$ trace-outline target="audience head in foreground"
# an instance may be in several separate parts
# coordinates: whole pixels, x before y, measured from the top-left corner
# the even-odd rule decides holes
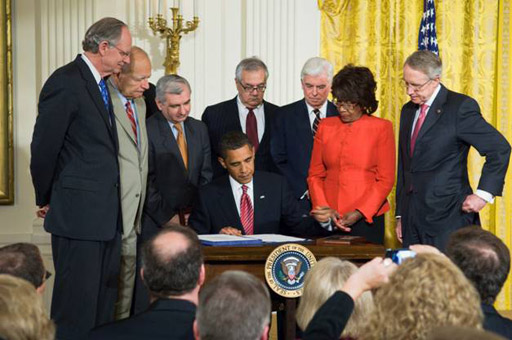
[[[31,283],[36,289],[38,293],[42,294],[44,291],[46,279],[50,276],[50,273],[46,271],[41,254],[38,247],[29,243],[16,243],[0,248],[0,274],[7,274],[24,279]]]
[[[143,263],[141,271],[141,276],[149,291],[152,302],[148,309],[129,318],[101,326],[93,330],[89,335],[89,339],[94,340],[162,339],[193,339],[193,326],[198,298],[199,287],[204,280],[204,267],[200,244],[196,234],[189,228],[181,226],[171,226],[163,230],[143,245]]]
[[[470,226],[458,230],[451,235],[446,248],[446,255],[457,265],[476,288],[480,296],[482,303],[492,305],[505,282],[510,269],[510,253],[506,245],[497,237],[491,233],[477,226]]]
[[[186,297],[196,304],[199,288],[203,284],[205,273],[203,262],[203,257],[199,240],[194,231],[189,228],[180,226],[172,226],[163,230],[144,245],[142,254],[143,262],[141,273],[144,282],[150,293],[152,300],[159,298]]]
[[[9,275],[4,274],[0,274],[0,338],[11,340],[49,340],[54,339],[55,333],[55,327],[52,321],[48,317],[43,306],[43,302],[41,297],[30,283],[23,279]]]
[[[267,339],[269,327],[271,308],[270,296],[265,284],[251,274],[240,271],[226,271],[204,287],[201,292],[194,327],[195,339],[220,340],[232,340],[245,339],[250,340]]]
[[[424,339],[434,328],[444,326],[461,326],[481,328],[482,322],[482,313],[480,309],[480,299],[475,289],[460,270],[445,256],[433,254],[419,254],[414,258],[404,261],[390,278],[389,283],[381,287],[374,295],[375,308],[369,319],[363,332],[365,339]]]
[[[512,320],[506,318],[500,315],[493,305],[506,280],[508,274],[510,270],[510,253],[506,245],[496,236],[489,232],[482,229],[478,226],[470,226],[458,230],[451,235],[447,243],[446,252],[447,256],[457,265],[476,288],[480,296],[482,304],[481,307],[484,314],[484,328],[508,338],[512,338]]]
[[[299,327],[304,331],[316,312],[336,291],[341,290],[349,277],[357,271],[357,267],[351,262],[332,257],[327,257],[319,261],[307,274],[304,285],[304,289],[297,312],[297,322]],[[373,299],[370,291],[366,291],[356,300],[354,310],[341,336],[346,337],[358,338],[362,337],[361,328],[364,322],[373,309]]]

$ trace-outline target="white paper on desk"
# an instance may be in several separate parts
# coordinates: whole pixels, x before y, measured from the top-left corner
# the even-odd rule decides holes
[[[258,239],[262,241],[264,243],[285,243],[300,242],[307,241],[305,240],[307,239],[288,236],[277,234],[257,234],[253,235],[246,235],[243,237],[247,238]]]
[[[218,242],[247,242],[247,238],[244,236],[245,237],[240,236],[223,234],[207,234],[205,235],[198,235],[199,240],[203,241]]]

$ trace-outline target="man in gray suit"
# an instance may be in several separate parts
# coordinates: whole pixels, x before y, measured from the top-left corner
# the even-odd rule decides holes
[[[142,94],[149,86],[148,80],[151,75],[151,63],[146,52],[137,47],[132,47],[130,55],[130,63],[125,65],[119,74],[113,74],[108,81],[109,91],[112,95],[112,100],[116,123],[118,127],[118,136],[119,148],[118,157],[120,173],[120,187],[122,222],[123,230],[121,249],[121,260],[118,299],[116,303],[115,314],[116,319],[128,318],[130,311],[136,275],[136,262],[137,234],[140,234],[141,226],[141,217],[145,198],[148,168],[148,145],[145,120],[146,120],[146,106]]]
[[[149,145],[149,166],[148,189],[141,235],[141,241],[147,240],[157,233],[162,225],[176,223],[186,224],[188,219],[188,213],[195,199],[198,187],[210,182],[212,178],[210,143],[206,124],[189,116],[191,109],[191,90],[188,81],[183,77],[176,75],[166,75],[159,80],[156,87],[156,101],[160,112],[153,114],[147,121],[147,129]],[[145,287],[137,287],[137,299],[135,311],[140,311],[147,303],[147,298],[140,298],[138,294],[145,294]]]

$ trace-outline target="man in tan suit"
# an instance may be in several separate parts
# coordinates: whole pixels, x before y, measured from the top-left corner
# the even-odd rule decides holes
[[[118,156],[120,175],[120,190],[123,232],[122,241],[121,261],[118,298],[116,304],[115,318],[120,319],[129,317],[136,276],[136,266],[137,234],[140,234],[141,218],[146,190],[148,166],[148,145],[145,120],[146,116],[146,107],[142,94],[149,87],[148,80],[151,75],[151,63],[146,52],[137,47],[132,47],[130,55],[130,63],[124,66],[119,74],[113,74],[108,82],[109,90],[111,95],[118,132],[119,149]]]

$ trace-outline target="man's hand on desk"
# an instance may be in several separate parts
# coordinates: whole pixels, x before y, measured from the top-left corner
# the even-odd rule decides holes
[[[233,235],[237,236],[241,236],[242,234],[242,233],[239,229],[227,226],[229,227],[227,227],[222,228],[219,232],[219,234]]]

